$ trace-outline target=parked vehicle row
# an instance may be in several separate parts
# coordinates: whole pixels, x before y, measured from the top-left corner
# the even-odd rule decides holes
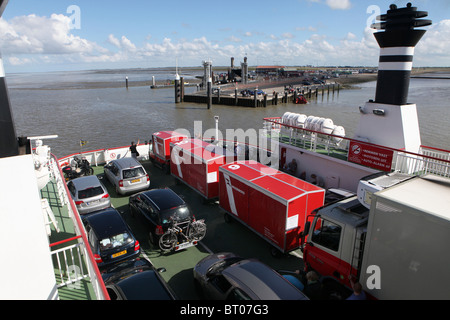
[[[117,194],[124,195],[128,193],[136,192],[148,189],[150,185],[150,180],[149,176],[142,165],[135,158],[121,158],[123,159],[113,160],[104,166],[104,173],[106,178],[112,185],[115,189]],[[101,181],[94,175],[88,175],[75,178],[68,181],[67,186],[80,214],[85,214],[108,208],[111,204],[109,193]]]
[[[111,207],[111,200],[106,188],[96,175],[72,179],[67,182],[68,188],[76,204],[86,230],[89,243],[108,292],[112,300],[122,299],[157,300],[177,299],[175,294],[160,275],[164,269],[156,269],[150,261],[141,257],[141,250],[139,242],[122,216],[116,209]],[[104,167],[105,177],[120,195],[140,191],[129,196],[129,211],[132,217],[140,219],[149,226],[149,238],[151,243],[162,250],[180,250],[197,244],[206,234],[206,226],[203,220],[197,220],[188,204],[170,188],[147,190],[151,180],[142,165],[132,157],[112,161]],[[232,253],[212,254],[198,262],[193,271],[194,282],[200,294],[210,299],[221,299],[244,300],[266,299],[275,300],[281,299],[300,300],[309,299],[284,277],[270,267],[255,259],[244,259]]]

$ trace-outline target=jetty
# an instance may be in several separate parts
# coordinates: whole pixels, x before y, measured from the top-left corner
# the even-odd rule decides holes
[[[338,92],[341,86],[337,83],[328,83],[309,85],[302,84],[302,79],[299,78],[290,80],[263,82],[252,82],[245,84],[233,83],[235,84],[227,84],[214,87],[210,90],[198,90],[194,93],[184,94],[184,90],[175,88],[176,102],[184,102],[203,103],[208,105],[208,109],[213,104],[247,107],[266,107],[272,105],[277,105],[283,103],[302,103],[303,98],[308,100],[317,98],[319,94],[323,95]],[[180,84],[181,88],[184,85]]]

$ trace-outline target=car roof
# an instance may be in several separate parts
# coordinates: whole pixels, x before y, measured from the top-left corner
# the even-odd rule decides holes
[[[128,231],[128,228],[125,222],[117,210],[113,208],[110,208],[87,215],[82,219],[88,221],[89,225],[93,228],[98,238],[101,239],[111,236],[116,235],[124,231]]]
[[[142,193],[150,199],[161,211],[175,207],[177,207],[185,204],[185,201],[172,190],[168,188],[162,189],[154,189],[146,191]]]
[[[121,280],[116,283],[116,286],[120,287],[122,291],[125,295],[127,299],[134,300],[171,300],[172,297],[158,276],[155,270],[147,270],[142,272],[134,274]]]
[[[101,186],[101,184],[97,176],[95,175],[91,175],[89,176],[85,176],[74,179],[71,180],[71,181],[77,189],[83,189],[88,187],[92,187]]]
[[[115,163],[120,167],[123,168],[126,168],[140,166],[142,165],[135,159],[131,157],[129,158],[124,158],[113,160],[111,161]]]
[[[253,259],[245,259],[234,264],[223,270],[222,274],[231,282],[236,286],[242,289],[247,293],[253,295],[252,299],[271,300],[307,300],[308,298],[301,292],[275,271],[260,261]]]

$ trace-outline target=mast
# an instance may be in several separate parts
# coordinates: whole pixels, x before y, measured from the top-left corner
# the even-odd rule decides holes
[[[0,158],[15,156],[19,154],[18,143],[14,122],[9,99],[8,92],[6,84],[5,75],[2,58],[0,53]],[[6,6],[9,0],[0,0],[0,18]]]

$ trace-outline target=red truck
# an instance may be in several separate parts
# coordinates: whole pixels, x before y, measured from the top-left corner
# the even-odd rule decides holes
[[[303,255],[306,271],[314,270],[321,275],[323,284],[330,294],[344,298],[350,293],[349,277],[352,276],[360,282],[368,297],[378,299],[450,299],[450,275],[448,268],[450,257],[446,246],[450,241],[450,179],[433,175],[417,177],[396,173],[391,173],[364,178],[359,184],[357,194],[318,208],[307,224],[309,232],[303,251]]]

